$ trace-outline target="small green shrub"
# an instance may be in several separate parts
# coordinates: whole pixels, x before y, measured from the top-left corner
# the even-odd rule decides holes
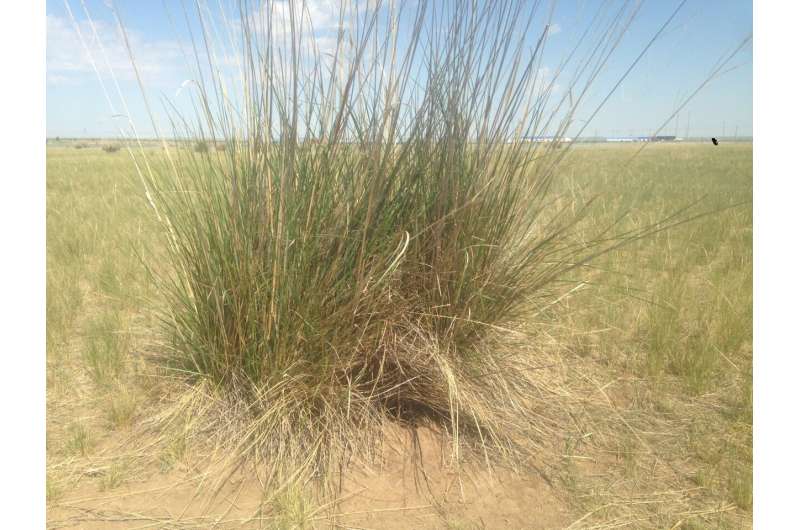
[[[84,425],[76,422],[70,425],[67,430],[68,437],[65,448],[68,454],[74,454],[84,456],[89,452],[91,446],[91,442],[88,431]]]
[[[103,474],[100,483],[100,491],[110,491],[120,486],[125,482],[128,469],[124,462],[113,462]]]

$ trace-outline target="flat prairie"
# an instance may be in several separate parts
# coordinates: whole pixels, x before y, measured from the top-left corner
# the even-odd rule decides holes
[[[159,254],[154,235],[158,228],[125,149],[104,151],[100,144],[77,148],[63,140],[47,148],[47,507],[49,528],[741,528],[752,527],[752,143],[670,143],[642,145],[574,145],[559,167],[552,192],[554,210],[590,204],[573,237],[591,239],[607,230],[622,233],[676,219],[568,274],[569,294],[543,306],[531,326],[531,354],[540,356],[541,387],[549,390],[561,421],[547,433],[535,460],[516,470],[492,464],[478,456],[454,463],[442,433],[430,428],[387,424],[376,458],[341,470],[335,491],[320,491],[312,482],[265,492],[258,470],[244,466],[220,479],[207,468],[214,451],[176,432],[159,433],[147,428],[165,407],[160,378],[147,354],[157,323],[150,309],[158,297],[143,261]]]

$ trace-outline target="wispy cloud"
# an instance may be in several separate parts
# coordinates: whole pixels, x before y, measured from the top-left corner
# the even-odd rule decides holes
[[[304,24],[310,23],[314,32],[327,31],[338,28],[340,8],[329,0],[309,0],[305,2],[303,12],[303,20]],[[279,26],[287,30],[290,26],[290,5],[288,1],[279,1],[271,4],[276,18],[279,22]]]
[[[94,29],[88,20],[79,20],[77,30],[70,17],[47,14],[47,82],[52,85],[74,85],[97,81],[91,58],[105,79],[110,78],[110,70],[121,81],[135,81],[135,72],[124,42],[115,23],[105,20],[94,20]],[[178,40],[155,40],[132,28],[126,28],[136,65],[147,86],[168,86],[175,90],[186,77],[196,77],[192,67],[187,65]],[[354,4],[346,3],[344,13],[340,17],[341,3],[333,0],[307,0],[301,4],[296,4],[295,25],[311,38],[322,55],[330,54],[335,49],[341,22],[347,26],[357,14],[362,16],[367,9],[375,9],[376,0],[361,0]],[[272,36],[280,47],[291,30],[291,3],[287,0],[265,2],[253,20],[266,22],[271,17]],[[227,44],[239,42],[240,21],[228,19],[229,28],[217,37],[227,36],[215,50],[220,65],[235,66],[234,50]],[[90,52],[87,52],[78,35],[78,30]],[[219,14],[208,11],[209,16],[215,17]]]
[[[135,72],[126,48],[117,28],[109,22],[98,20],[94,21],[95,34],[89,21],[80,21],[77,26],[87,47],[82,44],[76,29],[70,18],[47,14],[47,40],[46,63],[47,80],[49,84],[79,84],[97,81],[92,64],[92,57],[102,76],[110,77],[109,68],[119,80],[128,81],[135,79]],[[162,84],[173,77],[164,75],[175,70],[183,61],[179,46],[176,41],[159,40],[154,41],[144,38],[139,32],[128,30],[128,37],[139,71],[148,84]]]
[[[272,2],[264,3],[254,20],[264,21],[271,20],[271,32],[276,43],[281,43],[291,31],[292,5],[295,5],[294,21],[297,31],[301,30],[307,37],[311,37],[320,53],[324,54],[332,52],[336,46],[339,29],[347,30],[356,17],[362,17],[376,9],[380,11],[387,9],[384,4],[376,0],[358,0],[354,2],[341,2],[334,0],[306,0],[301,3],[291,3],[287,0],[276,0]]]
[[[553,36],[561,32],[562,30],[561,26],[557,23],[553,23],[549,25],[548,30],[548,36]]]

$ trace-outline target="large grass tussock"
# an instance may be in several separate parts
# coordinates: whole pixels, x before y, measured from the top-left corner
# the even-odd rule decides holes
[[[556,166],[566,149],[515,142],[525,135],[564,133],[583,94],[614,48],[627,23],[625,13],[611,13],[607,27],[598,18],[582,42],[591,50],[577,65],[567,88],[554,93],[558,75],[543,77],[542,59],[548,35],[547,12],[526,2],[428,2],[370,7],[357,3],[342,5],[335,41],[323,50],[303,1],[240,7],[238,22],[228,21],[226,42],[204,12],[200,12],[201,35],[194,35],[197,58],[196,117],[174,113],[176,133],[191,137],[199,146],[224,141],[225,150],[167,149],[167,164],[140,164],[151,203],[162,222],[167,259],[153,267],[163,296],[163,362],[195,392],[180,402],[203,427],[232,443],[228,456],[259,452],[294,469],[317,470],[352,454],[366,456],[384,421],[434,424],[452,435],[454,456],[467,444],[482,448],[488,454],[520,455],[549,426],[537,406],[547,395],[535,379],[537,363],[525,324],[570,287],[558,282],[563,275],[619,241],[610,237],[574,238],[572,230],[584,211],[580,205],[556,210],[548,197]]]

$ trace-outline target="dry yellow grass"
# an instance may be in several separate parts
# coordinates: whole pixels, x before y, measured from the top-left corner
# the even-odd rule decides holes
[[[752,152],[750,144],[650,146],[630,163],[630,147],[577,146],[561,168],[557,195],[568,206],[599,195],[585,226],[587,234],[629,209],[621,226],[641,227],[705,195],[698,209],[724,210],[635,243],[596,262],[594,270],[571,278],[586,283],[558,302],[543,309],[531,327],[541,364],[541,386],[551,392],[542,416],[550,423],[534,463],[542,473],[525,477],[525,488],[509,478],[490,492],[498,498],[517,495],[518,504],[479,504],[480,491],[463,493],[466,504],[446,501],[448,467],[429,474],[443,485],[432,498],[407,496],[420,502],[419,526],[466,528],[510,524],[524,519],[525,499],[535,494],[553,499],[540,507],[540,522],[575,528],[601,527],[626,522],[645,527],[749,527],[752,515]],[[247,483],[239,494],[253,510],[226,511],[223,504],[169,514],[141,500],[142,491],[158,487],[164,506],[183,507],[190,501],[210,448],[174,433],[160,440],[139,433],[164,406],[142,350],[155,326],[146,310],[154,293],[138,257],[152,238],[155,229],[125,152],[107,153],[98,148],[76,149],[52,147],[47,158],[47,414],[48,511],[51,526],[85,524],[130,526],[201,527],[218,517],[233,527],[249,522],[282,527],[330,525],[335,516],[311,486],[264,496],[255,483]],[[350,511],[370,514],[368,527],[383,527],[412,514],[367,500],[358,488],[377,488],[380,472],[353,488]]]

